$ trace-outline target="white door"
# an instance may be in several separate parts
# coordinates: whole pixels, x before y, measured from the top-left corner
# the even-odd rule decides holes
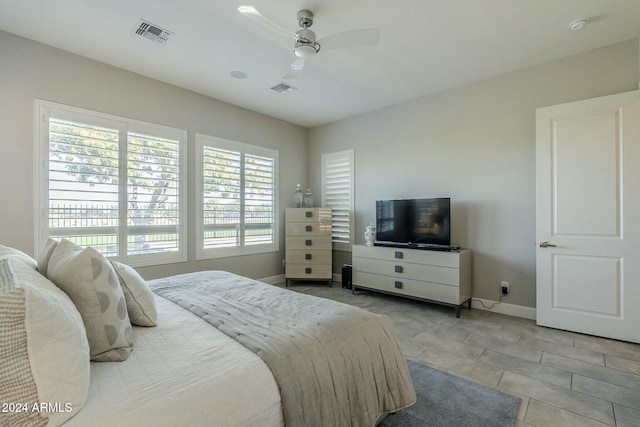
[[[640,343],[640,90],[621,94],[538,109],[536,119],[536,209],[537,269],[537,324],[545,326]]]

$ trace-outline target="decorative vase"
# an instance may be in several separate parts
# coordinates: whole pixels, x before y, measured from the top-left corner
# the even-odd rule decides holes
[[[373,246],[376,236],[376,230],[372,223],[370,223],[366,228],[366,230],[364,234],[367,246]]]
[[[305,194],[304,197],[304,207],[307,208],[312,208],[314,203],[313,196],[310,189],[307,189]]]
[[[303,191],[301,187],[301,184],[297,184],[296,187],[294,194],[294,208],[302,208],[303,206],[303,202],[304,196]]]

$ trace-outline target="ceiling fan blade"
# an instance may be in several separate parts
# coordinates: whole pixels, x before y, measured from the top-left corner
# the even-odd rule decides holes
[[[287,30],[275,24],[266,18],[252,6],[248,5],[242,5],[244,6],[239,6],[237,10],[245,16],[253,21],[274,32],[282,35],[288,37],[295,37],[295,33]]]
[[[380,39],[380,29],[361,29],[334,34],[318,41],[321,47],[320,51],[362,46],[369,46],[378,44]]]
[[[305,61],[304,58],[297,58],[291,65],[289,70],[285,76],[284,75],[283,79],[293,79],[298,77],[301,73],[303,69]]]

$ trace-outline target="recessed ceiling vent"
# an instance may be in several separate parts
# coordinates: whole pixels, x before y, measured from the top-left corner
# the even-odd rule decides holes
[[[138,23],[134,32],[138,35],[160,44],[165,44],[173,33],[156,25],[141,19]]]
[[[284,82],[282,82],[270,88],[273,90],[281,94],[286,94],[291,92],[295,90],[297,90],[297,88]]]

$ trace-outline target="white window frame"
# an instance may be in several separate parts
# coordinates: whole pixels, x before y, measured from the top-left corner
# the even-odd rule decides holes
[[[187,205],[187,182],[186,178],[187,152],[187,131],[79,108],[36,99],[35,104],[35,181],[34,185],[35,203],[35,249],[37,253],[49,237],[49,120],[51,116],[57,119],[73,121],[118,129],[119,133],[119,167],[121,171],[119,182],[119,210],[122,212],[118,227],[119,255],[109,258],[134,266],[144,266],[187,261],[187,235],[186,231]],[[159,253],[127,255],[127,231],[128,227],[126,218],[127,206],[127,137],[129,132],[145,134],[179,141],[179,223],[177,230],[179,237],[177,250]]]
[[[344,212],[344,205],[348,205],[348,242],[338,241],[332,235],[333,247],[334,250],[347,251],[351,252],[354,241],[354,232],[353,228],[354,222],[354,200],[355,196],[354,189],[355,176],[354,173],[355,169],[354,164],[354,149],[324,154],[321,156],[321,188],[322,206],[332,208],[332,212],[335,218],[336,213]],[[341,201],[340,206],[332,205],[327,196],[328,172],[328,164],[338,161],[348,162],[349,172],[349,176],[344,184],[349,190],[348,200]]]
[[[196,206],[197,219],[196,224],[196,259],[200,260],[252,254],[275,252],[279,251],[279,206],[278,202],[279,196],[279,154],[277,150],[262,147],[202,134],[196,134],[196,195],[197,199]],[[273,242],[264,244],[240,245],[231,247],[211,248],[204,248],[204,203],[203,196],[204,192],[203,181],[203,152],[205,146],[228,150],[241,153],[243,160],[245,153],[274,159],[274,201]],[[244,195],[244,187],[239,192]],[[244,175],[240,181],[244,182]],[[241,211],[241,218],[245,213]]]

